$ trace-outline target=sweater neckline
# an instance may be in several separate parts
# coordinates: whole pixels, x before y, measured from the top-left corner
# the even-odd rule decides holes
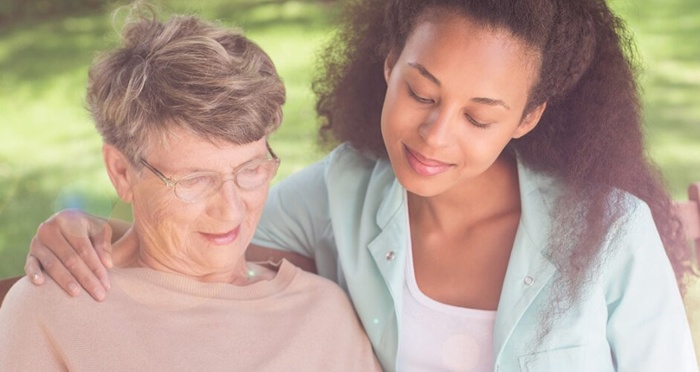
[[[126,294],[142,302],[150,302],[154,300],[163,301],[162,297],[178,293],[188,295],[188,297],[199,297],[209,299],[216,298],[226,300],[251,301],[266,298],[281,292],[290,284],[297,275],[300,269],[286,260],[282,260],[274,277],[269,280],[262,280],[246,286],[240,286],[229,283],[219,283],[201,282],[192,278],[177,274],[158,271],[150,268],[115,268],[109,271],[115,286]]]

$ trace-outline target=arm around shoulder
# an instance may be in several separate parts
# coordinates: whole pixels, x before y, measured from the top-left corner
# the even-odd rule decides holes
[[[316,260],[318,251],[324,249],[329,239],[330,223],[328,215],[328,202],[324,176],[326,161],[322,160],[290,176],[271,188],[264,210],[251,245],[252,249],[248,256],[252,260],[265,260],[270,257],[275,258],[279,256],[288,259],[306,270]],[[306,262],[301,262],[293,257],[285,256],[290,253],[299,258],[307,258]],[[279,250],[285,253],[274,253]]]

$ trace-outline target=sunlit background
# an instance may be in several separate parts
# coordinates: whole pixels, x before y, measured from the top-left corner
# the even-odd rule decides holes
[[[68,207],[80,208],[104,217],[130,218],[128,207],[117,202],[103,168],[100,150],[101,142],[83,106],[87,69],[96,51],[116,46],[116,32],[109,15],[120,3],[95,0],[0,0],[0,277],[21,274],[28,245],[38,225],[56,211]],[[627,22],[637,41],[638,51],[643,60],[642,86],[650,156],[662,169],[673,197],[684,200],[689,183],[700,180],[700,0],[613,0],[612,5]],[[322,153],[316,146],[314,102],[309,85],[318,48],[332,31],[333,18],[343,0],[174,0],[158,2],[165,11],[194,13],[230,26],[240,26],[271,55],[286,83],[288,95],[283,126],[270,142],[283,161],[276,181],[321,157]]]

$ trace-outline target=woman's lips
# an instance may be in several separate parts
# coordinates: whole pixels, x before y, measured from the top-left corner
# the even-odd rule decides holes
[[[413,151],[404,145],[407,161],[410,167],[417,173],[424,176],[433,176],[447,171],[452,166],[450,164],[427,158],[419,153]]]
[[[225,245],[230,244],[234,242],[238,236],[240,230],[240,226],[232,230],[225,233],[219,234],[205,233],[201,232],[201,234],[205,239],[214,244],[219,245]]]

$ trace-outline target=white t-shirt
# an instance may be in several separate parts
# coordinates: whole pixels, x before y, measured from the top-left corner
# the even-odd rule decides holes
[[[493,343],[493,334],[496,311],[478,310],[453,306],[438,302],[430,298],[420,291],[416,281],[411,247],[409,247],[406,262],[407,266],[403,300],[403,316],[398,355],[398,371],[467,371],[472,372],[493,371],[494,366]]]

